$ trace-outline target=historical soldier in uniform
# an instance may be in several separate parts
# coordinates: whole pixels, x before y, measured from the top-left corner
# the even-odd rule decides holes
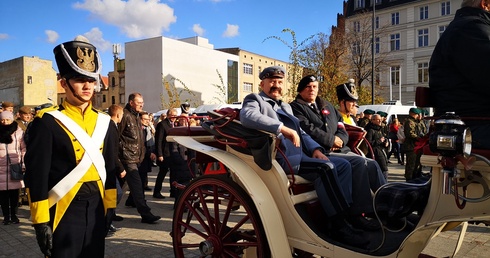
[[[63,43],[54,48],[55,59],[58,67],[61,86],[66,90],[66,97],[61,105],[41,110],[33,121],[28,130],[29,139],[27,143],[25,182],[29,198],[32,221],[38,243],[44,255],[55,257],[104,257],[106,231],[108,226],[106,219],[111,217],[116,206],[115,159],[114,150],[118,135],[108,132],[110,117],[104,113],[93,108],[91,100],[99,85],[101,64],[95,47],[85,37],[77,36],[75,40]]]

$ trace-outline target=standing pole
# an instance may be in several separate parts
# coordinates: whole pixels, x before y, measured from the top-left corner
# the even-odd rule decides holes
[[[375,105],[375,8],[376,0],[372,0],[373,4],[372,19],[372,78],[371,82],[372,98],[372,102],[371,104]]]

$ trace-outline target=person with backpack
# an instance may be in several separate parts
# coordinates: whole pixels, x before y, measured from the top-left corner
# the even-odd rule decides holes
[[[392,148],[391,149],[388,155],[388,161],[393,153],[397,159],[398,163],[398,164],[403,165],[403,163],[400,157],[400,145],[398,137],[398,132],[401,125],[398,119],[399,118],[394,118],[392,122],[389,127],[389,131],[388,136],[391,141]]]

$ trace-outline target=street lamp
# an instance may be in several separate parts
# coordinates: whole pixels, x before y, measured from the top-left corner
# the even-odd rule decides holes
[[[372,99],[372,103],[370,104],[375,104],[375,58],[375,10],[376,0],[372,0],[373,5],[372,18],[372,76],[371,81]]]

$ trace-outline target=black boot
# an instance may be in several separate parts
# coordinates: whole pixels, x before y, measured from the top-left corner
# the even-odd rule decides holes
[[[364,231],[360,230],[354,228],[342,218],[338,217],[340,218],[335,218],[332,222],[331,226],[332,231],[330,235],[334,239],[342,243],[355,247],[362,248],[366,248],[370,242],[366,235],[364,237]]]
[[[4,217],[3,223],[4,225],[8,225],[11,224],[10,217],[6,216],[8,217]]]
[[[20,220],[18,218],[14,213],[11,217],[11,223],[15,224],[19,224]]]

